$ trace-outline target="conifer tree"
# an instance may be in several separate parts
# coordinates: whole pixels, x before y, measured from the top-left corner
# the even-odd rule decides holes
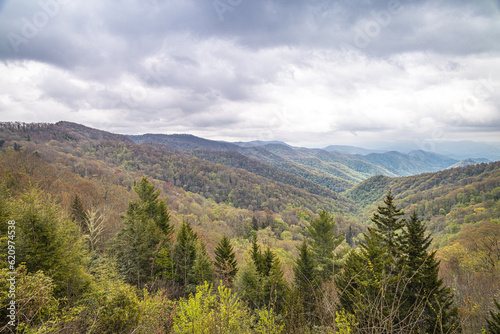
[[[490,310],[490,315],[491,319],[486,319],[488,327],[488,333],[491,334],[500,334],[500,303],[496,300],[494,300],[495,308],[496,306],[496,311]]]
[[[431,237],[425,235],[425,227],[418,219],[414,212],[408,221],[400,218],[404,213],[394,206],[393,198],[389,192],[384,202],[385,206],[380,206],[372,219],[375,224],[365,235],[365,239],[359,250],[352,250],[346,260],[344,267],[345,271],[336,282],[340,293],[340,302],[345,311],[356,316],[356,320],[362,328],[378,328],[386,330],[401,330],[426,333],[448,333],[456,328],[457,307],[453,307],[451,292],[438,277],[439,263],[435,258],[435,252],[428,253]]]
[[[241,274],[239,283],[242,296],[255,308],[267,307],[278,311],[283,305],[284,300],[288,291],[288,287],[284,278],[280,260],[272,251],[268,246],[263,254],[255,238],[250,249],[250,254],[252,261]],[[250,296],[254,299],[249,299]]]
[[[77,194],[75,197],[71,206],[71,211],[70,209],[71,217],[77,224],[80,228],[83,234],[87,234],[88,232],[88,226],[87,222],[88,220],[88,216],[86,211],[84,208],[83,204]]]
[[[198,236],[192,229],[188,222],[183,222],[177,236],[177,241],[174,250],[175,275],[176,279],[185,290],[189,288],[188,285],[192,285],[196,283],[193,270],[197,254],[197,246]]]
[[[263,266],[262,253],[260,247],[257,242],[257,238],[254,238],[251,245],[250,256],[258,273],[262,274],[263,270]]]
[[[321,211],[319,218],[313,220],[306,230],[306,235],[311,238],[310,242],[312,254],[317,267],[316,268],[319,277],[323,280],[329,279],[332,277],[334,264],[333,265],[334,257],[334,251],[343,242],[343,236],[335,233],[336,223],[332,215],[325,211]]]
[[[232,282],[238,271],[237,262],[235,258],[235,253],[233,247],[229,241],[229,240],[225,234],[214,250],[215,255],[215,267],[217,271],[219,278],[223,281],[224,285],[228,286],[232,286]]]
[[[300,253],[293,270],[295,275],[295,284],[299,294],[298,298],[301,304],[301,308],[305,314],[305,318],[311,323],[314,317],[316,302],[316,298],[318,291],[319,284],[316,272],[316,267],[310,250],[306,242],[303,241],[302,245],[297,247]]]
[[[154,187],[146,178],[142,178],[141,182],[134,189],[139,198],[137,200],[130,202],[124,218],[124,227],[119,231],[115,240],[114,248],[117,257],[118,267],[130,283],[141,285],[149,281],[163,269],[157,266],[159,254],[168,253],[169,243],[169,239],[172,232],[172,228],[169,223],[170,218],[166,206],[165,202],[158,199],[159,191],[155,191]]]
[[[214,278],[214,269],[212,261],[206,251],[206,247],[204,242],[200,241],[197,246],[196,257],[193,267],[194,276],[194,280],[195,284],[200,285],[206,282],[211,284]]]
[[[453,297],[449,288],[443,285],[443,280],[438,278],[439,270],[439,262],[435,257],[435,251],[429,253],[428,249],[432,241],[430,235],[425,236],[425,226],[418,218],[414,211],[406,222],[402,236],[401,249],[402,255],[400,269],[406,280],[406,286],[403,292],[402,291],[404,303],[401,307],[401,316],[405,316],[405,313],[411,312],[415,312],[419,309],[423,309],[422,315],[418,321],[423,323],[419,327],[422,332],[433,332],[437,330],[447,332],[458,322],[456,318],[458,311],[456,307],[453,307]]]
[[[401,209],[396,209],[393,196],[390,190],[384,200],[385,206],[378,206],[377,211],[371,219],[374,224],[375,231],[381,235],[384,243],[387,247],[389,254],[394,257],[398,255],[397,254],[399,247],[398,231],[400,231],[404,225],[404,219],[401,218],[404,214]]]

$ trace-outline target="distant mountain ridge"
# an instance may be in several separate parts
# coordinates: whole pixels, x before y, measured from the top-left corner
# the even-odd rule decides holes
[[[317,149],[294,147],[280,141],[257,141],[232,143],[210,140],[186,134],[147,134],[127,136],[137,144],[163,144],[173,148],[190,152],[199,151],[191,154],[214,162],[225,163],[233,166],[237,165],[244,166],[248,170],[252,170],[248,161],[237,162],[238,158],[234,155],[229,159],[223,158],[223,151],[237,152],[243,156],[254,159],[271,166],[279,170],[308,180],[337,192],[342,192],[375,175],[381,175],[393,177],[407,176],[443,170],[459,162],[460,161],[437,153],[415,150],[406,154],[395,151],[385,152],[360,148],[352,146],[332,145],[324,149]],[[213,151],[219,151],[220,159]],[[202,152],[211,151],[212,153]]]

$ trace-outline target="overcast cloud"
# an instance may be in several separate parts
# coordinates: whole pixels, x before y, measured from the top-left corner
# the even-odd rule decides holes
[[[339,1],[315,0],[72,0],[0,0],[0,121],[53,122],[67,120],[110,131],[127,134],[154,133],[190,133],[208,138],[227,140],[282,140],[297,145],[321,147],[332,144],[366,145],[375,141],[406,141],[453,140],[500,141],[500,6],[498,1],[343,0]]]

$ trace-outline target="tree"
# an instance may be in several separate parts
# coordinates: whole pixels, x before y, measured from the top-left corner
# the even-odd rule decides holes
[[[251,244],[250,254],[252,261],[241,274],[239,283],[240,291],[246,300],[252,303],[254,308],[258,308],[267,307],[268,309],[273,308],[280,311],[288,290],[288,286],[284,278],[280,260],[272,251],[268,246],[263,254],[255,238]]]
[[[218,277],[223,281],[224,285],[228,286],[232,286],[232,282],[238,271],[237,262],[235,258],[235,253],[233,247],[229,241],[229,240],[225,234],[214,250],[215,255],[215,267],[217,271]]]
[[[194,266],[197,254],[197,246],[198,236],[192,229],[188,222],[184,221],[182,224],[177,237],[177,241],[174,250],[175,276],[177,282],[179,282],[182,288],[186,291],[186,290],[190,284],[195,284],[193,268]]]
[[[152,280],[162,268],[156,266],[158,255],[162,253],[162,249],[168,249],[170,236],[172,232],[172,228],[169,223],[170,218],[166,206],[165,202],[158,199],[159,191],[155,192],[154,186],[144,177],[141,181],[134,189],[139,198],[129,203],[124,222],[124,226],[118,233],[116,238],[114,247],[117,257],[119,269],[125,276],[130,283],[140,286]]]
[[[384,202],[385,206],[380,206],[372,219],[375,224],[365,235],[359,250],[352,250],[346,260],[343,273],[336,282],[339,290],[341,306],[349,314],[354,315],[360,328],[379,328],[380,332],[388,331],[446,333],[456,329],[457,311],[452,304],[453,297],[449,288],[443,286],[443,282],[438,277],[439,263],[435,258],[435,253],[427,250],[431,241],[430,236],[425,236],[425,227],[418,219],[414,212],[408,221],[400,218],[404,213],[394,206],[390,192]]]
[[[404,225],[404,219],[401,218],[404,214],[403,210],[395,208],[394,199],[390,190],[384,200],[385,206],[378,206],[377,211],[371,219],[374,224],[375,232],[381,235],[383,242],[387,247],[389,254],[393,257],[397,256],[399,245],[398,231],[400,231]]]
[[[89,288],[90,280],[84,269],[86,264],[86,254],[83,241],[74,222],[67,218],[61,217],[61,208],[45,193],[36,187],[32,187],[22,194],[17,201],[13,202],[10,212],[13,216],[9,217],[16,222],[16,263],[26,263],[27,272],[32,273],[42,271],[57,284],[54,290],[57,297],[63,296],[70,299],[78,296]]]
[[[198,285],[203,284],[206,282],[211,283],[214,278],[214,267],[212,261],[206,251],[205,243],[202,241],[197,245],[196,258],[193,266],[194,278],[194,282]]]
[[[335,233],[336,224],[332,215],[323,210],[320,214],[319,218],[313,220],[307,228],[305,234],[312,239],[308,242],[310,243],[314,261],[316,265],[317,274],[320,279],[324,280],[332,278],[334,266],[334,251],[343,242],[343,236]]]
[[[495,308],[496,306],[496,311],[490,310],[490,315],[491,319],[486,319],[488,327],[489,333],[492,334],[500,334],[500,303],[496,300],[494,300]]]
[[[71,217],[77,224],[80,228],[83,234],[87,234],[88,232],[88,215],[78,195],[75,195],[75,197],[71,206],[70,211]]]
[[[299,294],[299,299],[302,305],[302,309],[305,314],[305,318],[310,322],[312,322],[315,312],[316,301],[319,285],[316,269],[316,265],[314,261],[310,250],[305,240],[302,245],[297,247],[300,253],[293,270],[295,275],[295,284]]]
[[[402,259],[399,267],[407,281],[406,287],[402,293],[403,297],[404,303],[401,307],[401,316],[405,316],[405,314],[414,311],[416,306],[423,309],[419,327],[422,332],[434,332],[437,330],[443,332],[449,332],[457,322],[458,309],[453,306],[453,295],[448,287],[443,286],[443,280],[438,278],[439,272],[439,262],[435,257],[435,251],[429,253],[428,249],[432,240],[430,235],[425,235],[425,225],[418,219],[415,210],[406,222],[402,235],[401,244]]]

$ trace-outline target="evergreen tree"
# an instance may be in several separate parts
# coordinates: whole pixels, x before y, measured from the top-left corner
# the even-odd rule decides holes
[[[197,245],[196,258],[193,267],[194,276],[193,280],[196,285],[201,285],[207,282],[211,284],[214,278],[214,269],[212,261],[206,251],[205,243],[202,241]]]
[[[189,285],[195,285],[194,274],[193,267],[194,269],[195,262],[197,255],[197,246],[198,236],[192,229],[188,222],[183,222],[177,237],[177,242],[174,249],[175,276],[177,281],[185,291],[190,289]]]
[[[225,234],[214,250],[215,255],[215,266],[217,273],[219,277],[223,282],[225,286],[232,286],[232,282],[238,271],[237,262],[235,258],[235,253],[233,247],[229,241],[229,240]]]
[[[116,253],[119,270],[124,274],[128,281],[139,286],[150,281],[160,272],[165,269],[158,265],[158,255],[168,253],[170,236],[172,232],[172,228],[169,223],[170,218],[167,210],[165,202],[158,199],[159,191],[155,192],[154,186],[144,177],[139,184],[134,189],[139,198],[129,203],[124,222],[124,227],[119,231],[115,240],[114,249]]]
[[[283,304],[286,297],[288,291],[288,287],[281,267],[281,263],[278,257],[274,255],[272,262],[271,267],[267,276],[261,276],[262,288],[263,306],[267,307],[268,309],[272,308],[279,313],[283,307]]]
[[[406,223],[402,236],[402,242],[401,246],[402,256],[400,268],[406,279],[407,283],[403,295],[404,305],[401,306],[401,316],[405,316],[405,313],[414,312],[421,312],[420,309],[423,309],[420,328],[421,332],[433,332],[437,330],[447,332],[458,322],[456,318],[458,311],[456,307],[453,307],[453,297],[449,288],[443,286],[443,280],[438,278],[439,270],[439,262],[435,257],[435,251],[429,253],[428,249],[432,240],[430,235],[425,236],[425,225],[418,218],[414,211]]]
[[[264,270],[263,268],[263,264],[262,253],[260,247],[257,242],[257,238],[254,238],[251,245],[250,256],[254,264],[255,268],[259,274],[262,274]]]
[[[154,185],[149,182],[144,176],[138,186],[134,187],[135,191],[139,197],[139,201],[131,203],[128,210],[139,211],[148,218],[153,220],[156,225],[160,228],[167,237],[170,237],[173,232],[173,228],[170,224],[170,217],[165,200],[159,200],[160,191],[155,191]]]
[[[301,246],[297,247],[300,253],[293,270],[295,275],[295,284],[299,294],[298,298],[301,304],[301,308],[305,314],[305,318],[311,323],[314,317],[316,304],[316,297],[318,292],[319,284],[316,272],[316,266],[312,257],[312,255],[306,242],[304,241]]]
[[[396,209],[391,191],[389,191],[384,200],[385,206],[378,206],[377,211],[371,219],[374,224],[375,231],[381,235],[390,255],[394,257],[396,256],[399,248],[399,243],[398,232],[404,227],[404,219],[401,218],[404,214],[401,209]]]
[[[496,306],[496,311],[490,310],[490,315],[491,319],[486,319],[488,327],[488,333],[491,334],[500,334],[500,303],[496,300],[494,300],[495,308]]]
[[[317,285],[317,278],[315,268],[316,266],[312,257],[312,255],[306,242],[303,241],[302,245],[296,247],[299,251],[299,257],[296,261],[296,264],[293,269],[295,276],[295,283],[301,290],[305,290],[309,287]]]
[[[313,220],[306,230],[306,235],[311,238],[310,243],[312,252],[318,275],[322,280],[331,279],[333,272],[334,251],[343,242],[343,236],[335,233],[336,224],[332,215],[323,210],[320,214],[319,218]]]
[[[84,208],[83,204],[77,194],[75,197],[72,204],[70,209],[71,217],[77,224],[80,228],[83,234],[88,234],[88,226],[87,222],[88,220],[88,216],[85,209]]]
[[[349,313],[356,315],[356,320],[362,328],[378,328],[386,330],[403,330],[413,332],[446,333],[456,329],[457,308],[453,306],[451,292],[438,277],[439,263],[435,258],[435,252],[428,253],[431,237],[425,235],[425,228],[414,212],[408,221],[400,218],[404,213],[395,208],[390,192],[384,201],[385,205],[378,208],[372,219],[375,224],[365,235],[365,239],[359,251],[353,250],[348,256],[344,265],[345,271],[336,282],[340,293],[341,306]]]
[[[61,218],[61,209],[49,196],[39,189],[34,187],[26,191],[8,210],[12,214],[9,218],[16,221],[16,264],[26,263],[27,270],[31,273],[42,271],[56,282],[55,294],[70,299],[77,296],[86,290],[91,282],[84,270],[86,254],[83,241],[79,233],[78,228],[72,220]]]
[[[268,246],[263,254],[255,238],[250,249],[250,254],[252,261],[240,275],[239,286],[240,292],[245,300],[250,303],[255,308],[260,308],[265,307],[279,310],[283,305],[288,289],[287,283],[284,279],[280,260],[272,251]]]

